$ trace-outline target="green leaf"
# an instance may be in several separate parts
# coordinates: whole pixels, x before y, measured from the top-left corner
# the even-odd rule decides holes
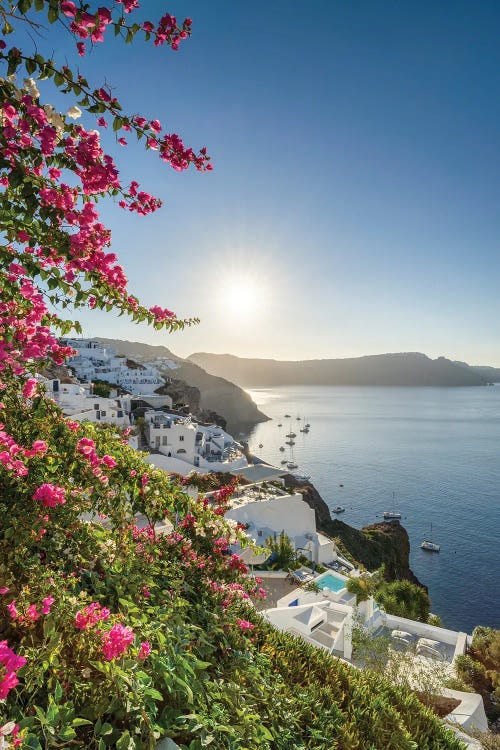
[[[19,0],[18,5],[18,9],[21,13],[25,14],[26,13],[30,10],[32,4],[32,0]]]
[[[37,67],[36,62],[31,58],[29,58],[29,59],[25,61],[25,65],[27,73],[31,75],[36,69]]]
[[[54,697],[56,702],[59,703],[62,697],[63,691],[62,692],[62,687],[59,682],[57,682],[55,688],[54,693]]]
[[[135,742],[130,736],[130,735],[127,729],[116,742],[116,750],[134,750],[135,746]]]

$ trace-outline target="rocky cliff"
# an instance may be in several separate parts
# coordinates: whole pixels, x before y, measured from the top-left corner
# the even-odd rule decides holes
[[[384,563],[387,579],[392,580],[406,579],[426,588],[413,573],[409,565],[410,542],[407,532],[399,522],[382,522],[370,525],[361,529],[356,529],[337,519],[332,519],[327,505],[311,482],[303,482],[288,474],[285,481],[286,486],[292,489],[296,489],[302,494],[305,501],[315,511],[317,528],[331,538],[340,541],[340,547],[344,549],[348,557],[361,564],[370,571],[376,570]]]

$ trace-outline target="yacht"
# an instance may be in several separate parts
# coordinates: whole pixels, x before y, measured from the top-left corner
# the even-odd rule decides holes
[[[296,433],[292,432],[291,432],[287,434],[286,433],[286,437],[290,438],[291,439],[296,437]]]
[[[284,446],[280,446],[279,450],[280,452],[284,452],[285,450]]]
[[[281,426],[282,428],[282,424],[280,422],[277,426],[280,428]]]
[[[331,512],[338,514],[345,512],[345,507],[341,506],[335,506],[335,507],[331,509]]]
[[[309,475],[297,473],[294,473],[293,475],[295,479],[299,480],[300,481],[309,482],[311,478],[311,476]]]
[[[383,514],[383,518],[386,520],[398,520],[402,517],[400,512],[395,510],[395,494],[393,490],[393,509],[390,511],[385,511]]]
[[[440,545],[433,542],[432,523],[431,525],[430,540],[425,540],[421,543],[420,547],[425,550],[440,553]]]
[[[263,448],[263,444],[261,444],[263,443],[259,444],[259,449],[262,449]]]
[[[287,418],[291,418],[289,414],[285,414],[284,417]]]
[[[440,552],[440,545],[428,540],[426,540],[421,543],[421,548],[428,551],[439,552]]]
[[[304,433],[308,433],[309,431],[309,426],[305,424],[305,417],[303,421],[304,422],[303,426],[300,430],[300,432]]]
[[[295,441],[292,440],[288,440],[287,442],[286,440],[286,444],[290,446],[291,446],[295,445]]]
[[[292,461],[291,461],[286,464],[288,469],[292,470],[293,469],[297,469],[298,467],[299,466]]]

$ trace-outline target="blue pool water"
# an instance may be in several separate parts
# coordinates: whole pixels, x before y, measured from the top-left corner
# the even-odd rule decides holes
[[[257,426],[249,437],[250,450],[277,466],[289,454],[278,451],[291,428],[296,433],[294,455],[299,471],[311,475],[312,481],[330,508],[341,504],[346,510],[340,519],[357,528],[382,520],[383,511],[392,510],[392,493],[411,540],[410,563],[414,572],[429,588],[432,610],[441,616],[446,626],[469,632],[478,624],[500,627],[500,390],[500,386],[459,388],[309,387],[302,386],[252,390],[250,395],[272,420]],[[441,553],[433,554],[420,549],[420,542],[430,537],[431,522],[433,527],[433,540],[441,545]],[[302,425],[297,416],[304,417],[311,426],[309,434],[299,432]],[[283,419],[289,413],[293,419]]]
[[[321,589],[326,588],[330,589],[331,591],[338,592],[345,588],[346,584],[344,580],[330,573],[325,573],[315,580],[315,582]]]

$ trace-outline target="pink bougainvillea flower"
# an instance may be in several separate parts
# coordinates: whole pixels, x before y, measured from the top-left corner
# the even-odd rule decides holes
[[[149,642],[145,641],[141,643],[140,648],[138,655],[138,660],[143,660],[147,659],[151,652],[151,646]]]
[[[37,609],[35,604],[30,604],[26,610],[26,619],[27,619],[32,622],[36,622],[40,617],[40,614]]]
[[[36,394],[38,385],[38,381],[33,378],[29,378],[26,382],[23,389],[23,396],[26,398],[32,398]]]
[[[16,672],[26,664],[26,658],[16,655],[8,646],[7,641],[0,641],[0,663],[3,667],[0,673],[0,700],[7,698],[8,694],[19,682]]]
[[[102,652],[106,660],[110,661],[120,657],[134,640],[134,634],[131,628],[117,622],[109,631],[103,634],[102,639]]]
[[[50,613],[51,607],[54,601],[54,597],[50,596],[46,597],[42,600],[42,602],[41,613],[45,615],[46,615]]]
[[[32,498],[36,501],[40,501],[44,507],[54,507],[66,503],[64,488],[48,483],[43,483],[35,492]]]
[[[243,619],[237,618],[236,621],[241,630],[245,631],[246,630],[253,630],[255,627],[255,625],[248,621]]]

